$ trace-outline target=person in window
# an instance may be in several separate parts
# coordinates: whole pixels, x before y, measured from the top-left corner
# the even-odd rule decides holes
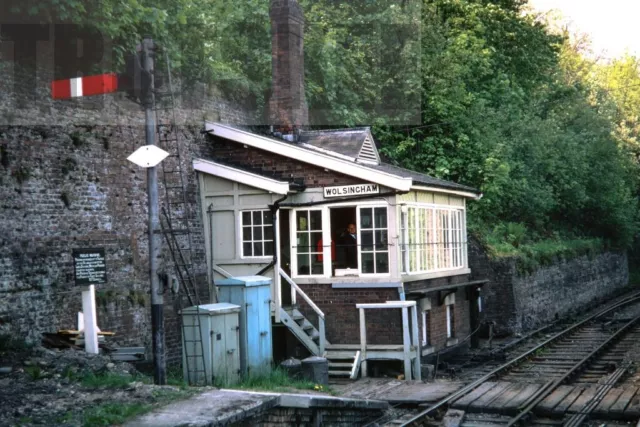
[[[343,267],[350,268],[358,268],[357,255],[357,241],[356,226],[354,223],[350,223],[345,231],[340,236],[338,241],[339,245],[339,250],[341,257],[340,261]]]

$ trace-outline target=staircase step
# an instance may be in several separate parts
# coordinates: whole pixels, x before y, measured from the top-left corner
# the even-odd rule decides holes
[[[337,363],[329,362],[328,364],[329,368],[347,368],[351,369],[353,367],[353,363]]]
[[[335,371],[329,370],[328,373],[331,376],[336,376],[349,377],[350,375],[350,371]]]
[[[349,359],[353,360],[354,359],[356,354],[355,352],[343,351],[327,351],[325,357],[325,358],[330,359]]]
[[[315,329],[314,325],[309,322],[306,322],[301,325],[301,326],[305,331],[313,329]]]

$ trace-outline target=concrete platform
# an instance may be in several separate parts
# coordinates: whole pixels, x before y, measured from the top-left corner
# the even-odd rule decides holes
[[[241,421],[265,413],[274,408],[332,410],[338,409],[361,410],[365,413],[372,410],[384,410],[388,408],[388,403],[384,401],[355,399],[320,395],[283,393],[252,392],[222,389],[207,391],[185,400],[173,403],[130,421],[123,426],[128,427],[172,427],[179,426],[202,427],[219,426]]]

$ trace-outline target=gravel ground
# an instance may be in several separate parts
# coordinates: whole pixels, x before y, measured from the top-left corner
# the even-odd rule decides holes
[[[136,380],[143,379],[132,365],[125,363],[113,363],[108,356],[88,354],[82,351],[70,350],[54,350],[38,347],[36,348],[0,352],[0,426],[30,426],[34,425],[67,426],[111,425],[111,421],[117,422],[117,418],[111,419],[109,411],[115,408],[115,412],[140,411],[171,400],[185,397],[190,394],[177,387],[167,386],[155,386]],[[86,377],[122,377],[127,378],[111,386],[105,385],[104,381],[93,384],[87,382]]]

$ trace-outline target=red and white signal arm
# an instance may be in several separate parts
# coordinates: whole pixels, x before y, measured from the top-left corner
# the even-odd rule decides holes
[[[51,83],[52,99],[66,99],[70,98],[110,93],[118,91],[118,75],[114,73],[107,73],[98,75],[74,78],[54,81]]]

